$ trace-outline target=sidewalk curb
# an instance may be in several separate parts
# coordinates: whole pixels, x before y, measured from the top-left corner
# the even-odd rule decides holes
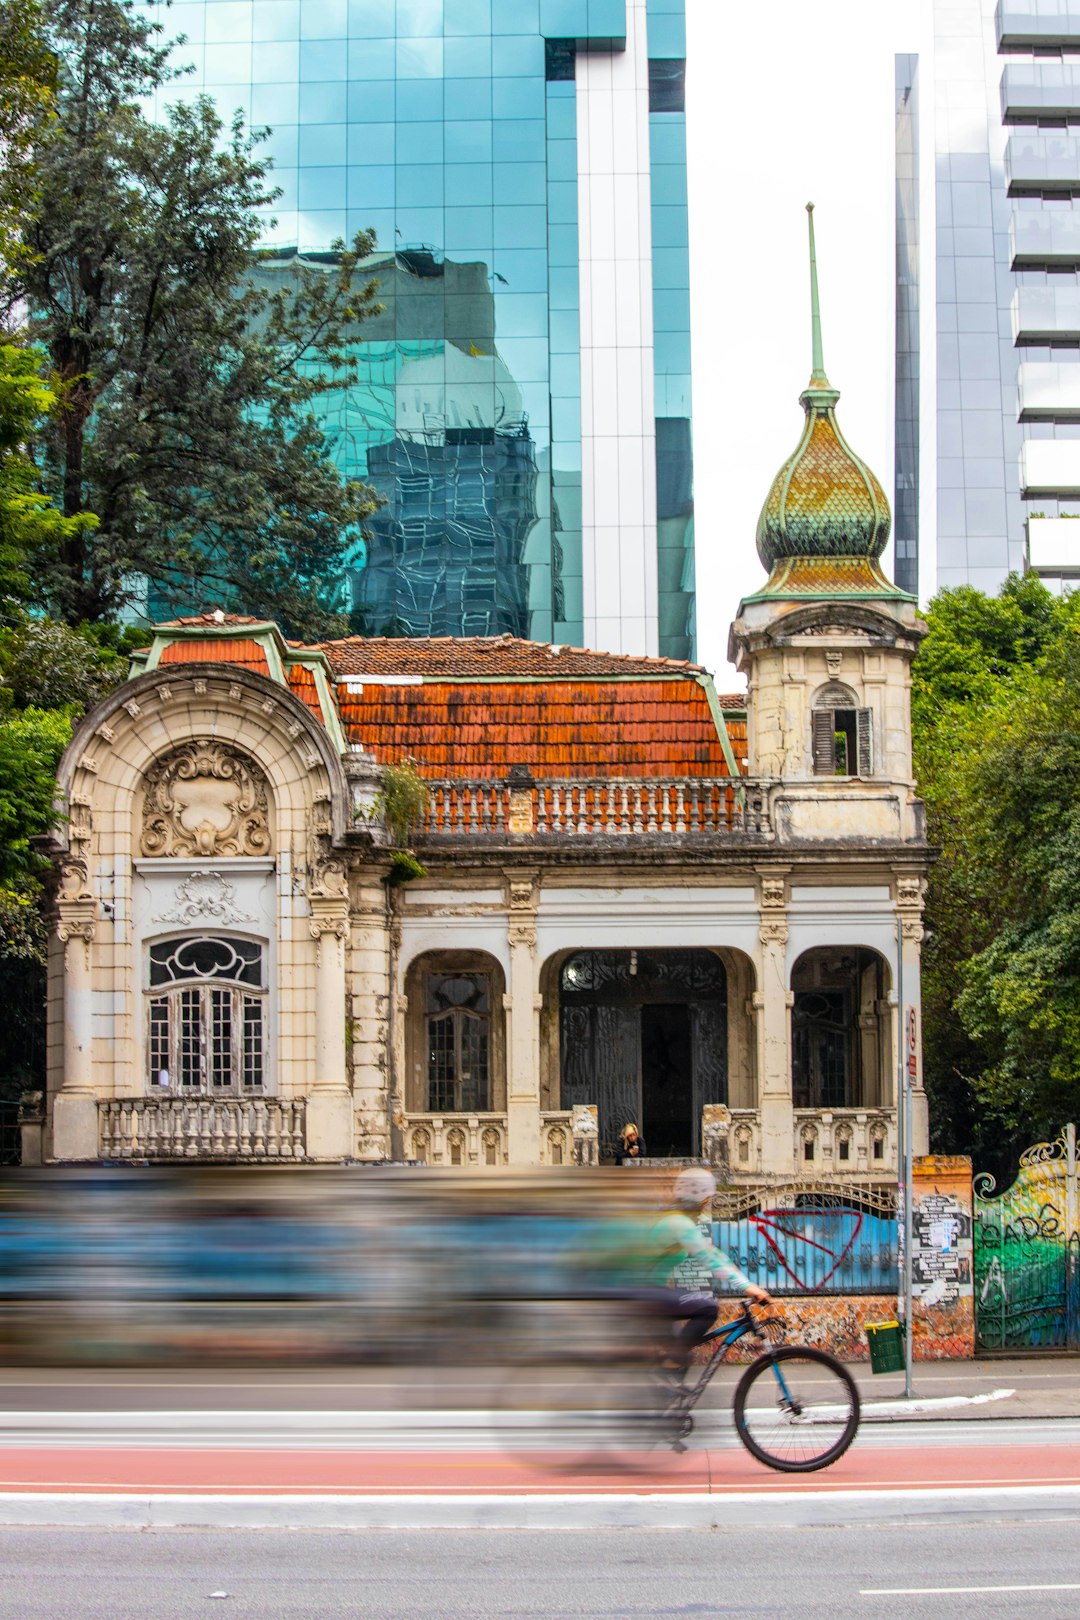
[[[629,1492],[598,1495],[448,1497],[439,1495],[278,1497],[64,1493],[0,1493],[0,1527],[158,1529],[514,1529],[589,1530],[612,1528],[655,1529],[726,1529],[803,1527],[891,1522],[970,1522],[988,1517],[1039,1519],[1062,1516],[1080,1519],[1080,1485],[875,1490],[771,1491],[758,1493],[635,1495]]]

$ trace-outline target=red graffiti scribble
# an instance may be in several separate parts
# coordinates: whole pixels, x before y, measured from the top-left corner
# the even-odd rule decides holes
[[[790,1230],[782,1221],[818,1214],[834,1215],[835,1211],[810,1209],[788,1210],[763,1210],[749,1217],[751,1223],[775,1255],[780,1266],[796,1286],[808,1293],[823,1289],[845,1261],[853,1248],[863,1224],[863,1215],[855,1210],[842,1212],[853,1217],[855,1222],[850,1237],[841,1252],[837,1255],[823,1244],[816,1242],[803,1232]],[[825,1276],[812,1283],[807,1281],[789,1266],[782,1250],[774,1240],[773,1231],[785,1238],[802,1243],[832,1258],[834,1263]]]

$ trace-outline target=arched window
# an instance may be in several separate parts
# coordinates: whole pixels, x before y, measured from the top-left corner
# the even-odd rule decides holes
[[[256,941],[218,936],[187,937],[150,944],[148,970],[148,1066],[151,1085],[172,1087],[177,1093],[214,1095],[259,1093],[265,1086],[266,992],[264,947]]]
[[[841,682],[830,682],[815,695],[812,714],[812,754],[814,774],[825,775],[869,777],[873,769],[873,743],[872,710],[859,706],[856,694]]]
[[[491,1108],[491,1015],[492,993],[491,974],[482,970],[458,970],[442,972],[430,971],[426,974],[427,1107],[430,1112],[482,1112]]]

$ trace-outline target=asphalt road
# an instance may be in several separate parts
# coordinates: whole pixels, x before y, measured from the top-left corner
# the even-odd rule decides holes
[[[1080,1610],[1076,1517],[1030,1525],[989,1516],[974,1523],[954,1523],[939,1512],[922,1522],[745,1531],[421,1531],[293,1532],[0,1530],[0,1620],[190,1620],[218,1614],[238,1620],[557,1620],[682,1620],[721,1616],[846,1620],[901,1616],[906,1620],[1027,1620],[1074,1620]]]
[[[159,1366],[106,1369],[51,1367],[0,1368],[0,1413],[17,1411],[278,1410],[348,1411],[485,1408],[494,1382],[504,1375],[499,1367],[303,1367],[271,1366],[194,1368]],[[1063,1355],[916,1364],[915,1395],[935,1399],[948,1396],[987,1394],[1004,1386],[1016,1391],[1010,1402],[964,1412],[964,1416],[1080,1416],[1080,1356]],[[903,1394],[901,1375],[874,1376],[865,1363],[851,1368],[865,1400],[891,1400]],[[706,1396],[706,1405],[730,1406],[732,1390],[743,1369],[734,1365],[720,1367]]]

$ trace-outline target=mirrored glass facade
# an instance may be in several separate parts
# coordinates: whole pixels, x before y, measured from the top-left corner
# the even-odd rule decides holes
[[[226,118],[237,108],[265,127],[280,196],[265,222],[265,239],[285,266],[298,254],[318,259],[335,239],[374,230],[379,249],[364,268],[377,279],[383,311],[357,333],[361,383],[321,402],[326,432],[341,470],[371,482],[386,502],[355,546],[343,590],[357,630],[408,635],[517,635],[581,643],[598,624],[627,623],[619,650],[688,655],[693,651],[693,558],[682,0],[177,0],[166,17],[168,29],[187,36],[175,54],[195,71],[166,92],[171,99],[209,92]],[[583,423],[593,433],[601,404],[582,388],[583,311],[579,212],[583,175],[608,166],[614,178],[608,254],[621,239],[619,154],[586,151],[579,137],[581,62],[592,55],[621,73],[627,53],[647,39],[637,110],[651,183],[651,238],[644,243],[653,318],[643,322],[613,311],[612,344],[647,356],[652,390],[644,433],[654,462],[655,520],[641,552],[655,576],[644,613],[630,614],[617,569],[599,571],[610,600],[585,606],[583,580],[595,548],[591,532],[605,479],[618,491],[619,461],[582,462]],[[590,252],[600,252],[594,218]]]

